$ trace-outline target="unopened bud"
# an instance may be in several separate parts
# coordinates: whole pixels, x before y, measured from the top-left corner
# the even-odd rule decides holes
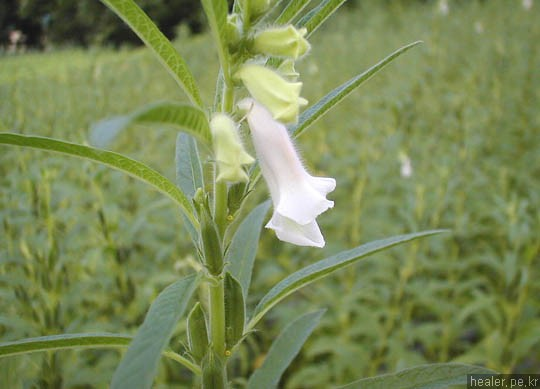
[[[269,9],[271,4],[273,0],[251,0],[250,3],[250,13],[255,17],[259,16],[264,13]]]
[[[237,45],[240,40],[240,27],[239,18],[237,14],[231,14],[227,16],[226,32],[228,36],[227,39],[229,45],[233,46]]]
[[[240,78],[254,99],[266,107],[271,112],[274,119],[286,123],[297,122],[299,111],[299,106],[307,104],[307,100],[303,99],[300,95],[302,84],[301,82],[289,82],[272,70],[260,65],[250,64],[246,64],[241,67],[236,76]]]
[[[308,33],[306,28],[297,29],[291,25],[284,27],[271,28],[261,32],[255,36],[253,49],[258,53],[266,54],[271,56],[284,57],[296,59],[307,53],[310,48],[308,41],[303,37]]]
[[[242,166],[253,163],[254,159],[246,152],[241,142],[237,126],[231,118],[224,114],[218,113],[213,118],[210,123],[210,127],[213,135],[213,146],[219,173],[217,179],[218,181],[237,182],[245,182],[249,179]]]

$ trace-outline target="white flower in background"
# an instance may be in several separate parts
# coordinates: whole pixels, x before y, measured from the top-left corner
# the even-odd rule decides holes
[[[438,9],[440,14],[444,15],[448,15],[449,13],[449,7],[448,0],[439,0]]]
[[[263,175],[269,188],[274,207],[274,213],[266,227],[275,230],[277,236],[280,240],[303,246],[323,247],[325,242],[315,218],[335,204],[331,201],[326,199],[326,195],[335,189],[336,182],[333,178],[313,177],[305,170],[295,149],[285,126],[274,119],[269,111],[255,100],[249,98],[243,100],[238,104],[241,109],[247,112],[246,116],[251,131],[253,142]]]
[[[482,34],[484,31],[483,23],[479,21],[476,21],[474,25],[475,30],[477,34]]]
[[[530,10],[532,8],[533,4],[533,0],[523,0],[522,3],[523,8],[526,10]]]
[[[402,151],[399,155],[399,157],[401,165],[400,169],[400,173],[402,177],[407,178],[411,177],[413,173],[413,170],[410,158],[404,153]]]

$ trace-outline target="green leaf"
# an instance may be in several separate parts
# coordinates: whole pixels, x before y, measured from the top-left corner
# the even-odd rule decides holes
[[[467,384],[467,374],[486,374],[493,375],[498,373],[482,367],[456,363],[441,363],[439,364],[431,364],[418,366],[400,371],[400,372],[373,377],[362,379],[340,387],[342,389],[385,389],[389,388],[398,389],[433,389],[446,388],[452,385],[463,385]]]
[[[199,91],[194,79],[185,61],[180,55],[170,42],[142,9],[132,0],[100,0],[122,19],[139,37],[144,43],[154,54],[175,80],[185,92],[193,103],[199,107],[203,106]]]
[[[133,338],[128,335],[124,335],[108,333],[84,333],[82,334],[66,334],[46,336],[24,339],[12,342],[0,343],[0,358],[29,353],[57,350],[64,350],[78,348],[108,348],[127,347]],[[163,355],[180,363],[191,370],[199,375],[201,370],[183,357],[169,350],[164,350]]]
[[[124,347],[128,345],[133,337],[126,335],[122,335],[107,333],[88,333],[86,334],[66,334],[29,338],[11,342],[4,343],[0,343],[0,357],[4,357],[27,353],[38,352],[49,350],[55,350],[77,348],[117,347]]]
[[[197,188],[204,188],[203,173],[198,150],[197,143],[193,137],[188,134],[180,132],[177,137],[176,142],[175,158],[176,172],[176,180],[177,184],[180,188],[189,198],[193,198]],[[190,223],[186,223],[186,227],[195,246],[199,245],[199,235],[198,230]]]
[[[284,279],[277,284],[264,296],[255,309],[251,320],[247,327],[248,331],[253,328],[266,312],[286,297],[297,290],[336,271],[352,264],[367,256],[403,243],[411,241],[420,238],[445,232],[447,230],[433,230],[423,232],[397,236],[371,242],[347,251],[344,251],[333,256],[319,261],[295,272]]]
[[[191,198],[194,196],[197,188],[202,188],[204,187],[202,167],[200,161],[199,153],[196,141],[189,135],[184,133],[179,133],[176,140],[175,162],[176,166],[176,180],[177,184],[186,195]]]
[[[188,105],[175,102],[157,102],[141,108],[131,114],[114,117],[99,121],[92,126],[90,136],[90,140],[92,144],[98,147],[106,147],[121,131],[134,124],[155,125],[168,127],[177,130],[186,132],[196,137],[207,145],[211,144],[211,134],[208,120],[204,112],[198,108]]]
[[[168,344],[177,323],[184,312],[188,302],[198,283],[198,276],[192,275],[175,282],[163,290],[152,303],[143,323],[139,328],[134,338],[122,360],[115,372],[111,384],[111,388],[150,388],[157,370],[159,360],[162,352]]]
[[[303,17],[298,21],[298,27],[304,27],[308,30],[307,37],[308,37],[334,13],[346,0],[323,0],[320,4],[309,12]]]
[[[270,201],[267,201],[254,208],[248,216],[243,220],[235,234],[227,251],[225,261],[229,263],[228,269],[231,273],[240,283],[244,292],[244,296],[247,297],[252,274],[253,264],[256,256],[262,224],[270,206]]]
[[[349,80],[333,90],[301,114],[297,125],[290,130],[297,137],[301,135],[308,127],[321,117],[363,83],[369,79],[375,74],[395,59],[413,47],[421,43],[421,40],[407,45],[397,50],[364,72]]]
[[[283,373],[298,353],[305,342],[314,329],[318,324],[325,310],[321,310],[315,312],[303,315],[291,323],[284,329],[273,343],[261,367],[255,371],[248,381],[247,389],[253,389],[266,388],[264,389],[276,388]]]
[[[276,19],[274,24],[281,25],[285,25],[290,23],[304,8],[311,0],[291,0]]]
[[[95,148],[44,137],[28,136],[12,133],[0,133],[0,144],[5,144],[30,147],[49,151],[53,151],[91,160],[98,162],[121,171],[146,183],[168,196],[178,204],[187,218],[194,228],[199,225],[194,216],[191,204],[185,195],[168,179],[143,163],[132,159],[120,154]]]
[[[131,124],[131,119],[130,115],[122,115],[120,116],[116,116],[105,119],[91,125],[89,136],[90,145],[100,148],[106,148],[114,141],[121,132]]]
[[[227,24],[228,4],[226,0],[201,0],[203,8],[208,20],[213,37],[216,43],[219,58],[225,79],[229,79],[229,54],[227,46],[228,39]]]

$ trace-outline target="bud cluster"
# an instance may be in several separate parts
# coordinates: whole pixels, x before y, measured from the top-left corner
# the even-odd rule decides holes
[[[325,196],[335,188],[335,179],[314,177],[307,173],[284,124],[297,123],[301,107],[307,105],[307,100],[301,97],[302,82],[298,81],[299,75],[295,69],[295,62],[309,52],[311,46],[306,39],[307,29],[286,25],[268,26],[260,29],[256,22],[271,7],[273,0],[244,0],[238,2],[239,6],[227,19],[228,48],[231,59],[228,88],[244,86],[250,96],[238,103],[237,108],[247,119],[251,132],[253,145],[274,204],[274,214],[267,227],[275,230],[279,239],[299,245],[323,247],[324,239],[315,220],[318,215],[334,205]],[[236,124],[229,112],[215,114],[210,122],[215,160],[218,170],[217,181],[231,183],[244,183],[249,180],[244,168],[255,161],[245,150]],[[219,245],[209,238],[204,250],[213,251]],[[208,237],[212,236],[212,226],[206,226]],[[209,271],[219,271],[221,264],[216,264]],[[235,104],[223,104],[226,110]]]

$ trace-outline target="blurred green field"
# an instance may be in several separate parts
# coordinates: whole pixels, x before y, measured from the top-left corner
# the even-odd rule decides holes
[[[452,232],[396,248],[306,288],[272,311],[256,333],[249,337],[233,368],[246,377],[257,362],[253,356],[265,351],[284,324],[300,312],[327,307],[323,321],[284,376],[283,388],[321,388],[422,363],[454,361],[481,364],[501,372],[540,373],[540,45],[540,4],[525,12],[520,1],[494,0],[452,2],[449,15],[440,15],[434,2],[363,2],[362,6],[345,6],[312,38],[313,53],[300,64],[305,96],[312,102],[402,45],[420,39],[425,43],[409,52],[367,83],[311,128],[296,142],[312,172],[337,178],[338,186],[332,194],[336,207],[319,218],[328,245],[322,251],[281,244],[268,229],[263,234],[250,297],[252,304],[288,273],[325,256],[381,237],[435,228],[448,228]],[[135,180],[92,163],[58,155],[4,146],[0,147],[0,341],[67,332],[134,332],[154,296],[167,284],[188,271],[194,252],[171,202]],[[185,100],[172,80],[146,50],[91,49],[0,57],[0,130],[46,136],[87,143],[89,125],[102,118],[128,112],[144,104],[163,99]],[[0,387],[105,388],[120,355],[118,351],[101,349],[94,351],[68,351],[0,359]],[[165,128],[134,127],[121,136],[111,148],[143,161],[173,179],[175,134]],[[190,65],[207,102],[211,104],[218,62],[209,37],[204,35],[178,40],[177,46]],[[189,373],[163,360],[156,388],[190,387]],[[412,175],[404,178],[400,172],[403,157],[411,159]],[[181,326],[171,345],[181,350],[185,341]],[[263,185],[253,196],[253,204],[267,196]]]

